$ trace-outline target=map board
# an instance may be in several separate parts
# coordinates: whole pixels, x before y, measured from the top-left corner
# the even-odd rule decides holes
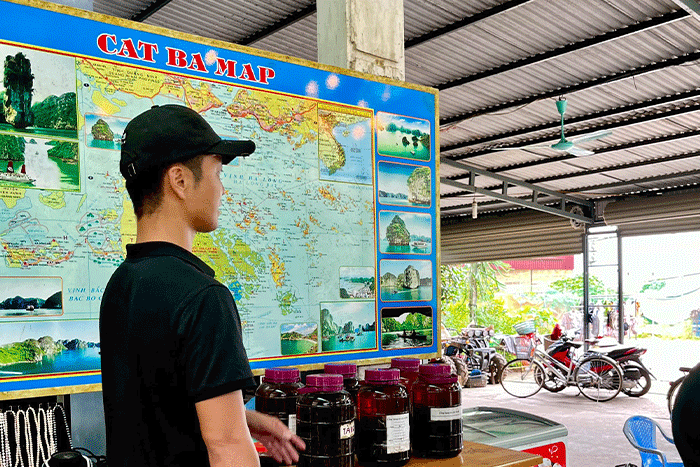
[[[0,120],[0,393],[100,384],[99,308],[103,290],[114,269],[125,259],[125,246],[135,240],[135,216],[118,167],[122,132],[130,119],[154,105],[183,104],[197,111],[224,137],[252,139],[258,147],[253,155],[224,167],[220,228],[196,238],[192,251],[216,271],[216,276],[233,293],[241,317],[245,347],[255,372],[271,366],[315,367],[331,361],[371,361],[396,356],[436,354],[438,346],[438,254],[437,91],[46,3],[0,1],[0,15],[8,19],[0,30],[0,53],[4,66]]]

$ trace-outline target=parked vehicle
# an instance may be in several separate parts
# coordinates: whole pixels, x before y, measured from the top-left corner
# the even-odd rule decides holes
[[[539,341],[533,332],[520,338],[530,342],[525,351],[521,345],[517,354],[517,358],[508,362],[501,372],[500,381],[505,391],[516,397],[528,397],[534,395],[543,387],[552,392],[558,392],[569,386],[576,386],[587,399],[601,402],[615,398],[622,388],[623,370],[615,360],[594,351],[586,352],[580,359],[575,356],[574,350],[583,344],[564,337],[553,343],[546,352],[536,348]]]
[[[497,384],[500,380],[498,379],[501,369],[506,365],[506,359],[489,346],[490,339],[493,335],[493,330],[485,328],[466,328],[461,331],[460,335],[448,338],[443,341],[443,354],[451,358],[455,361],[458,372],[464,371],[464,375],[468,375],[472,370],[477,369],[483,374],[487,375],[488,379],[491,384]]]
[[[649,392],[652,383],[651,378],[654,377],[645,365],[641,362],[640,357],[648,351],[643,348],[632,346],[620,346],[616,344],[607,349],[606,346],[598,346],[594,351],[613,359],[619,363],[623,371],[623,377],[622,392],[631,397],[639,397]],[[599,341],[590,341],[596,345]]]

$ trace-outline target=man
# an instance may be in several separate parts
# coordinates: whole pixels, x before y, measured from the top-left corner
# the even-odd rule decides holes
[[[244,408],[242,390],[255,384],[242,342],[240,318],[229,289],[214,279],[214,271],[191,252],[195,234],[216,230],[223,187],[219,177],[223,166],[236,157],[245,157],[255,150],[254,142],[222,140],[198,113],[183,105],[156,106],[134,118],[126,127],[123,137],[120,166],[137,218],[136,244],[127,245],[127,258],[112,276],[103,295],[100,313],[101,356],[108,462],[111,467],[120,466],[259,466],[259,460],[251,438],[251,434],[265,445],[276,461],[290,464],[299,460],[296,448],[303,449],[304,443],[277,419]]]
[[[672,424],[672,431],[674,442],[683,463],[684,467],[700,467],[700,426],[698,422],[700,415],[700,364],[697,364],[688,374],[678,389],[671,416]]]

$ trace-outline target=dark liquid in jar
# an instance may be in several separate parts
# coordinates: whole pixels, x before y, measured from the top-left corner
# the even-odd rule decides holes
[[[297,434],[306,444],[306,450],[299,453],[298,467],[354,467],[354,451],[353,442],[355,434],[355,407],[350,395],[345,390],[336,392],[321,392],[300,395],[297,405]]]
[[[411,435],[411,443],[414,454],[421,457],[443,458],[456,456],[461,452],[463,440],[461,409],[461,391],[458,383],[432,384],[420,378],[413,387],[413,397]]]
[[[255,410],[270,415],[274,416],[282,421],[285,425],[289,426],[289,415],[296,416],[296,406],[299,395],[299,389],[304,386],[301,382],[291,383],[282,383],[272,384],[263,382],[257,389],[255,399]],[[294,428],[294,420],[291,427]]]
[[[358,458],[362,466],[376,466],[397,467],[405,465],[410,459],[410,441],[397,447],[396,441],[391,442],[388,438],[392,431],[396,431],[396,421],[400,420],[408,426],[408,394],[403,386],[399,384],[389,385],[367,385],[362,387],[358,394]],[[394,418],[388,421],[387,417]]]

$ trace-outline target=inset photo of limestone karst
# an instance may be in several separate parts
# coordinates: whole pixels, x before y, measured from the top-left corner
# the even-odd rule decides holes
[[[380,155],[425,161],[430,160],[431,133],[429,121],[379,111],[376,116],[377,140],[377,151]]]
[[[386,307],[381,309],[381,331],[382,349],[392,349],[414,347],[431,346],[433,341],[433,322],[432,318],[433,314],[431,307],[410,307],[390,308]]]
[[[431,218],[430,214],[411,213],[391,211],[383,211],[379,212],[379,247],[381,253],[416,254],[422,254],[427,255],[432,253],[432,239]]]
[[[0,97],[3,105],[0,114],[0,132],[7,133],[35,134],[44,136],[77,140],[76,71],[75,58],[11,45],[0,44],[0,57],[3,61],[3,78],[0,82]]]
[[[121,151],[121,141],[124,130],[129,120],[127,119],[91,114],[87,113],[85,116],[84,132],[85,146],[93,148]]]
[[[429,167],[398,163],[390,163],[382,161],[378,163],[377,184],[379,202],[384,205],[428,207],[431,205],[432,189],[432,173]]]
[[[380,260],[380,297],[382,301],[428,301],[432,300],[433,279],[432,262],[428,260]]]
[[[76,191],[80,190],[79,177],[79,159],[77,139],[76,69],[74,58],[11,45],[0,44],[0,56],[3,60],[3,78],[0,83],[0,186]]]
[[[57,276],[0,276],[0,319],[5,318],[44,318],[48,316],[63,316],[62,278]]]

